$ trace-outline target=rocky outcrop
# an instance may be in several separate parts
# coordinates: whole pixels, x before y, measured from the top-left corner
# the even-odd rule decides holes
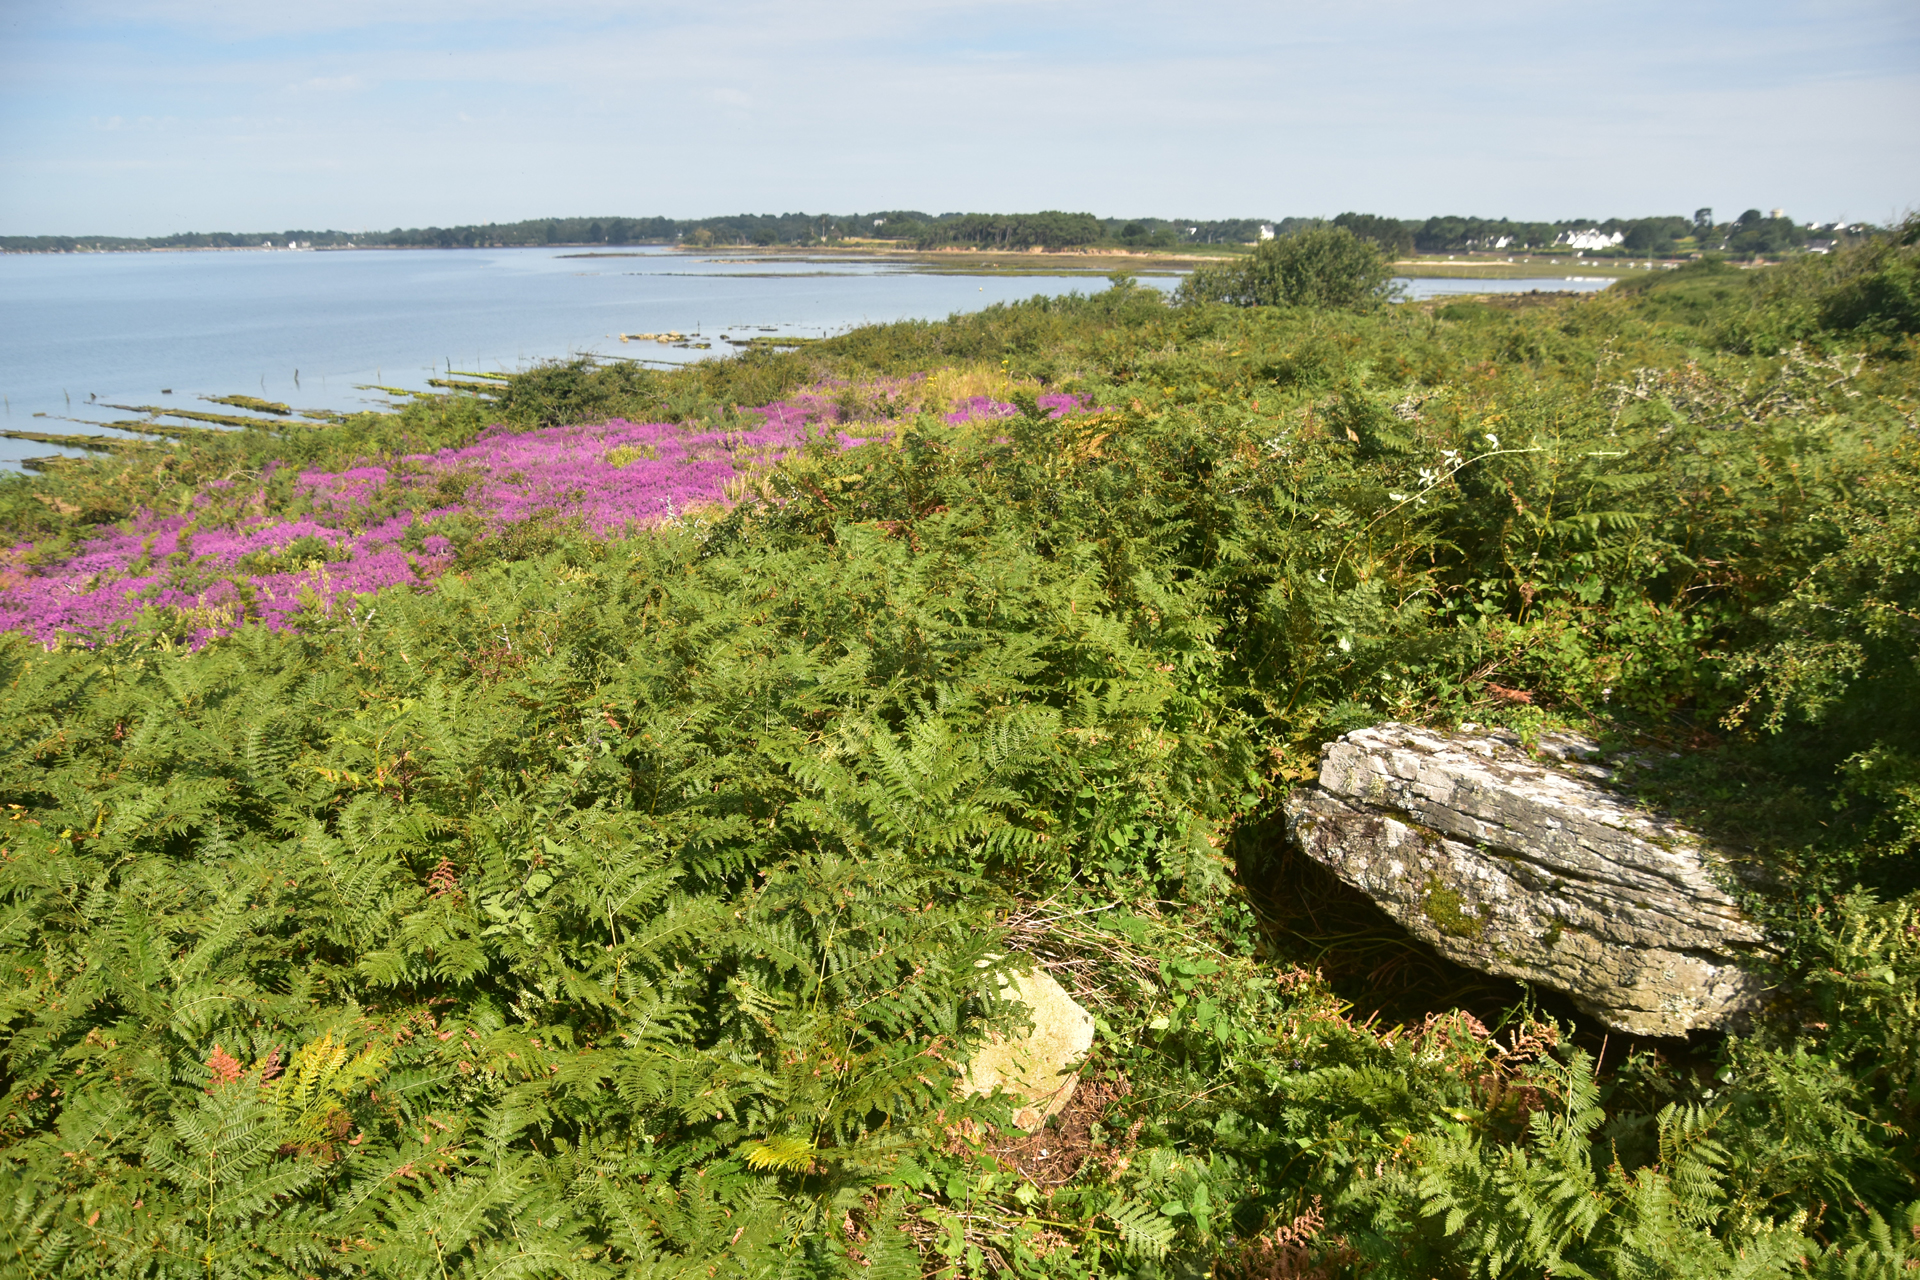
[[[1639,809],[1605,785],[1611,778],[1592,743],[1572,735],[1549,735],[1530,759],[1514,736],[1496,732],[1444,734],[1395,722],[1347,734],[1324,749],[1317,785],[1299,789],[1286,801],[1287,828],[1302,850],[1369,897],[1412,933],[1458,964],[1563,991],[1580,1008],[1613,1028],[1640,1035],[1670,1036],[1737,1023],[1763,1000],[1764,985],[1752,966],[1766,942],[1727,892],[1725,859],[1696,834]]]
[[[974,1053],[962,1083],[963,1095],[990,1093],[1000,1087],[1025,1101],[1014,1113],[1014,1122],[1024,1130],[1035,1131],[1068,1103],[1078,1081],[1076,1066],[1093,1045],[1094,1021],[1088,1011],[1073,1000],[1054,978],[1038,967],[1001,980],[1002,997],[1023,1003],[1032,1021],[1031,1031],[1016,1037],[993,1036]]]

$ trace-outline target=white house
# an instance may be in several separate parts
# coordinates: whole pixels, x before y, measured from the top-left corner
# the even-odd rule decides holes
[[[1624,239],[1623,234],[1618,232],[1607,235],[1595,227],[1582,231],[1569,230],[1561,233],[1556,239],[1555,243],[1582,251],[1606,249],[1621,244]]]
[[[1271,240],[1275,238],[1274,227],[1270,224],[1260,224],[1258,231],[1258,238],[1262,241]]]

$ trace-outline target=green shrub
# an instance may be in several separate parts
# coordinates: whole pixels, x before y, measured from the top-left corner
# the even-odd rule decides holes
[[[1861,249],[1844,254],[1840,280],[1829,287],[1820,300],[1820,318],[1827,327],[1881,337],[1892,337],[1920,332],[1920,215],[1910,216],[1894,235],[1876,239]]]
[[[1185,304],[1221,302],[1239,306],[1295,306],[1319,308],[1363,309],[1381,304],[1389,295],[1390,264],[1378,246],[1339,226],[1314,228],[1263,242],[1245,259],[1197,267],[1176,291],[1176,300]]]

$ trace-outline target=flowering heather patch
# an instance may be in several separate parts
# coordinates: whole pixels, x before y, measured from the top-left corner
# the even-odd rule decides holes
[[[58,565],[36,570],[22,564],[32,546],[12,547],[0,569],[0,628],[18,630],[48,646],[63,638],[108,637],[146,609],[171,610],[180,618],[193,645],[230,630],[251,615],[278,627],[310,603],[422,580],[448,564],[446,538],[415,556],[396,544],[412,522],[411,513],[355,533],[311,519],[280,521],[268,518],[238,528],[197,528],[193,516],[143,517],[92,542],[82,553]],[[264,567],[283,558],[298,566],[275,572]]]
[[[170,612],[194,646],[254,618],[282,630],[303,610],[395,585],[431,583],[453,562],[453,534],[482,538],[531,519],[570,521],[600,537],[677,520],[691,509],[725,503],[729,484],[746,467],[773,461],[824,429],[841,448],[888,434],[891,422],[873,423],[863,436],[815,424],[838,422],[842,403],[832,388],[807,391],[748,412],[759,424],[731,430],[688,431],[670,424],[615,421],[524,432],[495,427],[464,447],[294,477],[285,511],[268,512],[265,482],[246,504],[229,481],[213,486],[185,515],[142,515],[93,539],[77,554],[55,565],[33,566],[30,543],[0,554],[0,630],[19,630],[43,644],[109,637],[150,608]],[[1013,405],[975,396],[946,417],[950,423],[1012,415]],[[1058,415],[1080,402],[1057,394],[1040,401]]]
[[[775,458],[805,440],[813,414],[798,406],[773,405],[764,424],[749,430],[686,432],[667,424],[608,423],[516,433],[495,428],[468,446],[335,472],[305,472],[294,478],[295,512],[266,513],[263,487],[248,514],[220,514],[226,494],[204,494],[186,515],[144,515],[98,536],[61,564],[33,567],[27,543],[0,555],[0,629],[19,630],[42,643],[109,636],[149,608],[171,611],[196,646],[252,618],[282,629],[302,610],[389,586],[431,582],[452,563],[452,540],[439,528],[487,534],[538,516],[574,521],[601,537],[674,519],[692,508],[724,502],[726,485],[743,465]],[[840,433],[841,446],[860,441]]]

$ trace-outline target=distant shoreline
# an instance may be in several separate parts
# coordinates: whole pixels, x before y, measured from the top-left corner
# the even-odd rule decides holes
[[[945,256],[968,254],[1030,258],[1099,257],[1122,259],[1177,259],[1231,256],[1253,246],[1197,246],[1189,250],[1140,250],[1110,247],[1054,249],[992,250],[971,246],[948,246],[924,250],[905,246],[889,247],[887,243],[754,246],[717,244],[701,246],[677,242],[636,242],[617,245],[588,241],[564,241],[540,244],[439,245],[342,244],[291,248],[259,245],[78,247],[69,249],[0,249],[0,254],[52,256],[169,253],[456,252],[491,250],[538,250],[581,249],[591,251],[570,256],[600,258],[642,256],[628,251],[655,248],[701,254],[722,253],[761,256],[791,256],[797,254],[830,254],[857,257],[929,254]]]
[[[561,256],[582,259],[612,259],[647,256],[650,249],[729,260],[750,259],[771,262],[878,260],[927,269],[930,274],[1106,276],[1118,271],[1157,276],[1183,275],[1202,262],[1247,253],[1250,244],[1147,250],[1118,247],[1000,250],[961,246],[920,249],[877,243],[802,246],[693,245],[658,241],[618,245],[581,241],[533,245],[331,245],[291,248],[276,246],[171,246],[0,250],[8,256],[67,256],[130,254],[430,252],[567,250]],[[1683,266],[1684,260],[1563,258],[1535,255],[1519,262],[1503,257],[1421,257],[1391,262],[1395,275],[1419,278],[1490,279],[1564,278],[1575,272],[1622,278]]]

